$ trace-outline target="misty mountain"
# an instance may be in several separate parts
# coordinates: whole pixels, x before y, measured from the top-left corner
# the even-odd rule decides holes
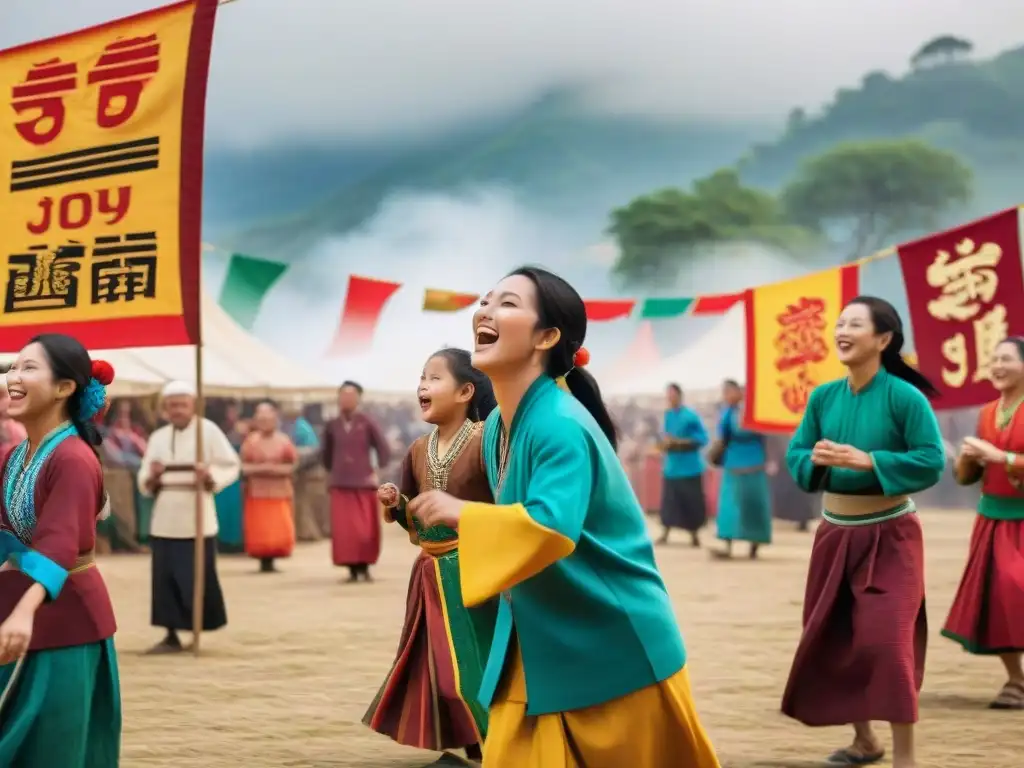
[[[796,107],[790,114],[785,131],[774,142],[756,144],[741,163],[746,180],[767,187],[777,187],[786,181],[800,161],[845,140],[917,136],[961,156],[976,172],[976,195],[972,209],[979,214],[1020,203],[1024,165],[1024,46],[982,62],[958,61],[913,70],[898,79],[880,71],[866,75],[857,89],[839,89],[832,101],[816,116]]]
[[[653,119],[599,115],[581,105],[570,88],[549,93],[521,112],[492,123],[472,127],[427,146],[416,148],[316,148],[286,147],[260,152],[258,158],[211,153],[207,173],[207,237],[234,224],[237,232],[216,237],[218,245],[266,258],[291,262],[302,258],[324,237],[344,235],[369,222],[387,198],[399,192],[460,192],[483,186],[500,186],[511,191],[528,207],[575,222],[581,246],[600,240],[610,208],[653,187],[682,184],[736,158],[754,139],[770,133],[760,126],[668,122]]]

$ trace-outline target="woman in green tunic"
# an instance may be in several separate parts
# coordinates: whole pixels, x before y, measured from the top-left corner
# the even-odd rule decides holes
[[[829,757],[831,765],[865,765],[881,761],[885,752],[870,721],[890,722],[893,735],[893,768],[915,768],[913,725],[918,720],[918,694],[923,680],[927,627],[925,608],[923,536],[911,495],[938,484],[945,465],[945,451],[938,423],[927,398],[937,395],[931,382],[902,359],[902,322],[891,304],[875,297],[858,297],[843,309],[834,332],[838,358],[848,368],[848,376],[815,387],[787,453],[787,463],[796,482],[805,492],[823,491],[823,521],[816,531],[805,594],[803,631],[782,703],[783,713],[809,726],[854,725],[854,743]]]

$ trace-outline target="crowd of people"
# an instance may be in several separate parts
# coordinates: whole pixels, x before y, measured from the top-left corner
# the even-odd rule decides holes
[[[98,453],[132,474],[131,492],[152,505],[135,516],[152,552],[152,623],[164,633],[153,654],[178,653],[188,646],[178,633],[225,627],[227,611],[217,578],[218,539],[226,523],[239,528],[242,547],[269,574],[291,553],[305,516],[330,527],[332,560],[354,582],[369,582],[380,550],[382,521],[401,526],[420,553],[412,571],[399,649],[363,722],[400,743],[429,750],[459,750],[485,766],[720,767],[691,695],[686,650],[628,463],[660,451],[662,545],[680,528],[694,546],[713,511],[720,545],[711,550],[715,559],[731,559],[735,542],[746,542],[753,560],[771,540],[773,506],[794,509],[798,525],[819,516],[810,557],[801,636],[780,702],[783,713],[808,726],[852,726],[853,741],[828,757],[830,765],[868,765],[886,755],[872,721],[891,725],[893,768],[917,768],[914,734],[927,645],[923,539],[916,500],[942,483],[950,452],[930,401],[938,393],[902,356],[903,322],[888,301],[861,296],[844,307],[835,330],[835,347],[848,375],[815,388],[799,428],[791,438],[772,440],[742,427],[743,386],[724,381],[720,406],[709,413],[689,408],[679,385],[669,383],[660,419],[631,411],[633,445],[629,446],[586,366],[586,306],[571,285],[542,268],[515,270],[484,296],[473,317],[474,351],[441,350],[427,359],[414,401],[424,427],[399,435],[366,405],[358,382],[341,385],[337,416],[319,424],[290,405],[258,404],[246,420],[236,403],[221,404],[220,424],[197,413],[194,387],[180,381],[166,385],[160,400],[162,425],[146,437],[128,405],[119,405],[101,431],[96,428],[114,372],[67,335],[42,334],[23,349],[7,375],[7,413],[25,432],[4,459],[0,540],[0,766],[94,768],[118,765],[121,716],[113,608],[96,564],[97,524],[113,505]],[[954,480],[965,487],[981,482],[981,500],[962,582],[942,633],[972,654],[999,657],[1008,677],[990,707],[1024,711],[1024,415],[1024,340],[1010,337],[996,348],[991,374],[994,399],[955,452]],[[321,512],[305,510],[298,491],[303,473],[320,473]],[[193,604],[195,553],[204,558],[206,577],[199,607]],[[236,486],[239,511],[217,504]]]

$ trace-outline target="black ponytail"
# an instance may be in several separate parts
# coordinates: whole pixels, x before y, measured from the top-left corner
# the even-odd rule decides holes
[[[559,329],[560,335],[554,347],[549,351],[546,363],[546,373],[553,378],[563,376],[570,391],[591,414],[613,446],[617,448],[617,436],[614,424],[601,396],[600,390],[595,379],[583,369],[575,366],[575,355],[582,347],[587,331],[586,307],[578,292],[562,278],[540,267],[521,267],[510,274],[526,277],[534,284],[537,296],[536,301],[539,327]]]
[[[583,368],[573,368],[565,376],[566,384],[573,395],[591,414],[613,447],[617,450],[617,431],[613,421],[603,401],[599,387],[595,378]]]
[[[457,348],[444,348],[430,357],[439,357],[444,359],[451,374],[459,385],[473,384],[474,394],[467,408],[467,418],[475,422],[484,421],[497,404],[492,385],[488,377],[480,371],[472,366],[471,355],[468,351]]]
[[[849,304],[862,304],[869,310],[876,335],[891,333],[892,337],[888,346],[881,352],[881,366],[891,375],[906,381],[931,399],[939,396],[940,392],[929,379],[908,363],[901,354],[904,343],[903,326],[901,318],[893,305],[881,298],[870,296],[860,296],[853,299]]]

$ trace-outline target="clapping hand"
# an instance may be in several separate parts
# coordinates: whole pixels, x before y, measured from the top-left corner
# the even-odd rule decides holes
[[[424,528],[428,528],[438,525],[443,525],[455,529],[458,525],[463,505],[462,501],[442,491],[430,490],[417,496],[409,502],[408,512],[422,523]]]
[[[961,452],[965,456],[981,463],[990,464],[998,464],[1006,462],[1006,453],[990,443],[984,440],[974,437],[966,437],[963,442]]]
[[[815,465],[866,471],[872,469],[873,465],[870,455],[861,450],[849,445],[838,444],[827,440],[822,440],[817,442],[812,450],[811,459]]]
[[[377,494],[379,502],[387,509],[393,509],[398,506],[400,495],[399,490],[395,484],[391,483],[385,483],[378,488]]]

